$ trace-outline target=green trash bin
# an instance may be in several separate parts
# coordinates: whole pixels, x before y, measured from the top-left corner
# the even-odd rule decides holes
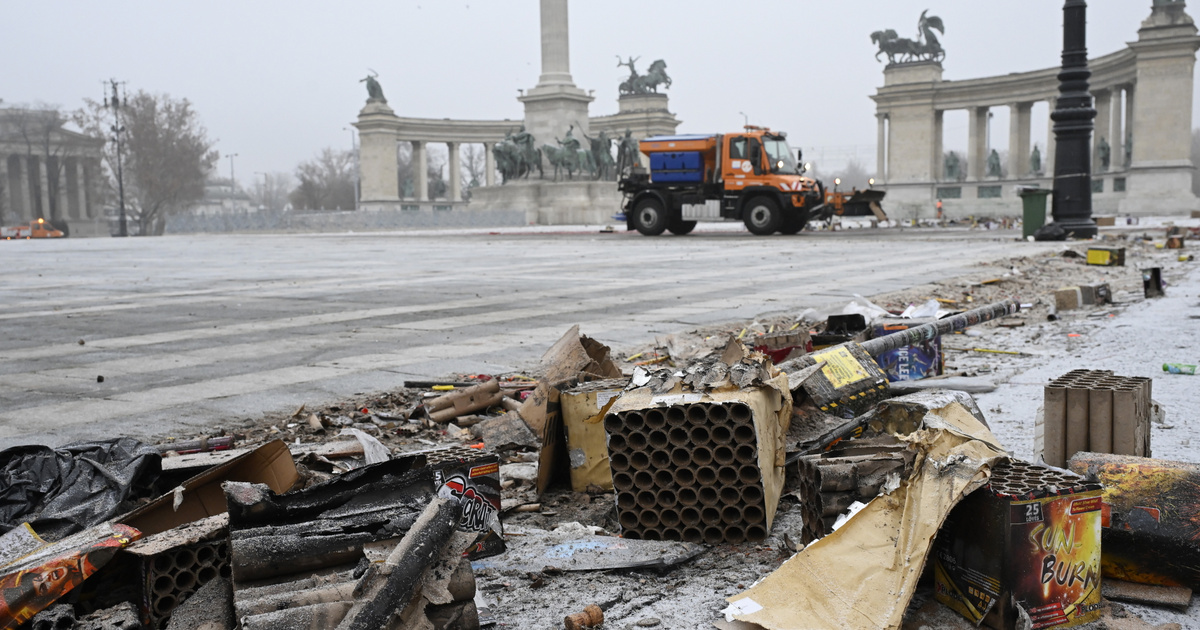
[[[1018,191],[1023,203],[1023,237],[1027,238],[1031,236],[1046,223],[1046,198],[1051,194],[1052,190],[1036,188],[1026,188]]]

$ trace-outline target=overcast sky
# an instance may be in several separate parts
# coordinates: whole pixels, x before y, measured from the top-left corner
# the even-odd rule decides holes
[[[255,172],[288,171],[326,146],[350,148],[350,124],[364,102],[367,67],[376,70],[391,107],[401,116],[520,120],[524,116],[517,90],[534,86],[540,73],[539,4],[536,0],[364,0],[342,3],[312,0],[122,0],[118,2],[6,0],[0,24],[0,97],[6,105],[41,102],[77,109],[84,98],[101,98],[103,80],[115,77],[138,89],[190,98],[222,155],[234,153],[237,177],[246,186]],[[683,121],[680,132],[720,132],[740,127],[744,111],[753,123],[789,131],[790,143],[832,163],[855,155],[873,171],[876,126],[871,95],[882,83],[882,69],[868,34],[887,27],[914,38],[919,13],[926,8],[946,22],[944,79],[965,79],[1046,68],[1061,62],[1061,0],[745,0],[735,5],[711,0],[573,0],[570,5],[571,69],[576,85],[595,92],[592,115],[615,114],[617,87],[628,71],[616,66],[616,55],[641,57],[639,71],[662,57],[675,84],[668,91],[671,109]],[[1089,57],[1115,52],[1136,38],[1140,22],[1149,15],[1151,0],[1092,0],[1089,4]],[[946,148],[966,148],[965,111],[946,116]],[[993,147],[1007,146],[1008,111],[1000,107],[992,126]],[[1045,105],[1034,110],[1034,140],[1045,145]],[[221,159],[221,175],[228,175],[229,159]]]

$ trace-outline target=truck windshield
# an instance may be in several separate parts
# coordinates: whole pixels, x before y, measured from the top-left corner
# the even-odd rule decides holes
[[[796,162],[796,156],[785,139],[776,137],[764,136],[762,140],[772,169],[775,173],[795,174],[799,174]]]

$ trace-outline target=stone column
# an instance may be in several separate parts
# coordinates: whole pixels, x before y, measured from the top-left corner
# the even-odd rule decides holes
[[[876,176],[877,182],[881,184],[887,181],[886,165],[887,143],[887,125],[888,115],[880,112],[877,116],[877,163]]]
[[[1031,122],[1031,115],[1032,103],[1015,103],[1010,105],[1010,130],[1008,175],[1009,179],[1019,179],[1025,177],[1029,170]]]
[[[1129,142],[1136,146],[1137,141],[1134,135],[1136,128],[1134,123],[1136,86],[1130,86],[1126,88],[1125,115],[1123,133],[1122,151],[1120,163],[1124,169],[1128,169],[1132,165],[1125,158],[1126,153],[1130,151]]]
[[[989,107],[974,107],[970,111],[968,146],[968,178],[975,181],[984,179],[988,154],[987,139],[987,118]]]
[[[1054,122],[1052,119],[1052,115],[1057,106],[1057,98],[1051,98],[1047,100],[1049,112],[1047,130],[1047,141],[1043,155],[1043,172],[1050,176],[1053,176],[1056,152],[1056,145],[1054,131]]]
[[[0,152],[0,192],[4,193],[0,200],[0,225],[7,225],[11,223],[15,223],[16,214],[13,210],[13,192],[9,175],[8,166],[8,155]]]
[[[1101,173],[1105,171],[1102,162],[1099,149],[1101,138],[1109,143],[1111,151],[1112,140],[1110,136],[1112,91],[1097,89],[1093,93],[1097,115],[1094,122],[1095,128],[1093,139],[1093,150],[1092,173]],[[1116,155],[1112,153],[1109,158]]]
[[[78,158],[75,160],[76,202],[77,218],[84,219],[89,217],[87,189],[86,169],[83,158]]]
[[[485,159],[485,186],[491,186],[495,185],[495,157],[493,151],[496,143],[484,143]]]
[[[569,59],[568,0],[540,0],[542,74],[539,79],[539,85],[573,85],[569,67]]]
[[[39,206],[39,213],[41,217],[51,221],[54,217],[51,214],[49,195],[49,188],[48,165],[43,158],[37,158],[38,178],[41,196]]]
[[[449,200],[452,202],[458,202],[462,201],[462,184],[460,154],[460,143],[456,142],[447,142],[449,166]]]
[[[415,181],[415,193],[417,201],[425,202],[429,201],[428,177],[428,163],[426,145],[423,141],[412,141],[412,158]]]
[[[937,181],[943,178],[944,174],[943,164],[944,140],[944,110],[934,110],[933,130],[930,149],[930,173],[933,174],[932,180]]]
[[[1110,114],[1111,122],[1108,132],[1109,141],[1112,148],[1112,158],[1110,170],[1115,171],[1124,171],[1124,118],[1122,97],[1125,87],[1115,87],[1112,92]]]
[[[56,219],[67,220],[70,216],[70,201],[67,192],[67,165],[63,157],[56,158],[55,173],[54,192]]]

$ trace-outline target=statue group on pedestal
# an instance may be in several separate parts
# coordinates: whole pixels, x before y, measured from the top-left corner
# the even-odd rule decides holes
[[[660,59],[653,62],[645,75],[639,74],[634,66],[639,57],[630,57],[628,61],[622,61],[618,54],[618,67],[628,67],[630,71],[630,77],[619,85],[619,94],[624,95],[628,94],[632,95],[656,93],[659,85],[670,88],[671,80],[665,71],[666,65],[664,60]]]
[[[879,60],[880,55],[887,55],[889,64],[923,61],[941,62],[944,58],[945,54],[935,31],[944,35],[944,25],[940,17],[927,15],[928,10],[922,12],[918,24],[918,39],[914,40],[899,37],[896,31],[892,29],[873,32],[870,39],[880,48],[875,57]]]
[[[542,159],[553,170],[555,182],[564,171],[567,179],[573,179],[576,173],[585,173],[596,180],[608,180],[615,179],[623,160],[628,161],[628,154],[631,149],[636,161],[637,143],[629,129],[618,146],[618,157],[616,162],[613,157],[613,139],[609,137],[606,131],[601,131],[597,137],[590,137],[581,131],[586,147],[574,134],[575,125],[571,125],[562,139],[555,138],[556,144],[544,144],[539,148],[535,148],[533,135],[522,126],[519,132],[509,134],[493,147],[493,154],[504,184],[513,179],[528,178],[536,169],[539,177],[544,177]]]
[[[510,180],[528,177],[536,169],[542,176],[542,152],[534,147],[534,137],[522,125],[519,132],[514,134],[510,131],[504,139],[493,147],[493,154],[495,158],[497,167],[502,177],[502,183],[506,183]]]

